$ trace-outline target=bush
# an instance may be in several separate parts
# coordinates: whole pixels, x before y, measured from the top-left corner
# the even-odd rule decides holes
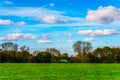
[[[68,63],[68,60],[64,59],[60,59],[62,60],[58,61],[58,63]]]

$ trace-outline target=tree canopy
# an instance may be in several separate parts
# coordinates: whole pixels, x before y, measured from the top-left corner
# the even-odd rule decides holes
[[[77,52],[79,54],[85,54],[92,50],[92,48],[91,43],[82,41],[78,41],[73,44],[73,48],[74,52]]]
[[[91,43],[82,41],[78,41],[73,44],[73,50],[79,54],[72,56],[74,55],[69,56],[68,54],[70,53],[64,53],[62,54],[58,49],[54,48],[47,48],[46,50],[42,51],[35,51],[32,53],[29,52],[30,48],[24,45],[22,47],[18,47],[18,44],[11,42],[6,42],[1,44],[0,55],[0,62],[3,63],[29,63],[27,62],[36,63],[62,63],[60,62],[65,63],[82,63],[80,62],[89,63],[120,63],[120,48],[118,47],[112,47],[112,48],[108,46],[102,47],[103,48],[99,47],[95,49],[93,50],[92,51],[92,47]]]

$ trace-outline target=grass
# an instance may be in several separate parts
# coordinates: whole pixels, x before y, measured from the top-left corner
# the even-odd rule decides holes
[[[76,63],[70,64],[71,63],[65,64],[61,64],[63,63],[57,64],[35,64],[29,63],[31,64],[26,63],[22,64],[18,64],[4,63],[5,64],[0,64],[0,80],[120,80],[120,64],[74,64]]]

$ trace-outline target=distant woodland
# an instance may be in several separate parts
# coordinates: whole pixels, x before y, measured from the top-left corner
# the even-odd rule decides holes
[[[120,48],[118,47],[112,47],[112,48],[108,46],[103,47],[101,48],[99,47],[93,50],[92,45],[90,42],[78,41],[74,43],[72,47],[75,53],[77,53],[77,55],[73,56],[74,55],[68,56],[69,53],[65,53],[61,54],[62,53],[58,50],[54,48],[47,48],[46,50],[42,51],[35,51],[32,53],[29,52],[29,47],[25,45],[24,45],[20,47],[19,48],[18,44],[11,42],[7,42],[0,44],[0,63],[119,63],[120,61]]]

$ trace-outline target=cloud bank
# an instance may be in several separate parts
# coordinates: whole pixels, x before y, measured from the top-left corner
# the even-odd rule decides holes
[[[86,20],[93,22],[103,23],[107,24],[105,23],[111,23],[116,20],[120,20],[120,8],[117,8],[113,6],[109,6],[105,7],[101,6],[96,10],[89,10],[87,16],[86,15]]]
[[[108,29],[104,29],[106,30],[79,30],[77,33],[81,35],[86,35],[95,36],[99,36],[112,35],[120,33],[116,30]]]
[[[3,40],[7,41],[12,40],[10,41],[15,40],[13,41],[18,40],[31,40],[36,38],[36,36],[32,34],[27,34],[19,33],[15,33],[13,34],[8,34],[5,36],[0,36],[0,40],[5,41]]]
[[[91,42],[91,41],[95,41],[95,39],[91,37],[87,38],[85,38],[84,41]]]
[[[51,44],[53,42],[49,40],[38,40],[37,43],[44,44]]]
[[[9,25],[20,26],[24,26],[26,23],[24,21],[16,22],[13,21],[8,19],[9,20],[0,19],[0,25],[7,25],[5,26]]]

